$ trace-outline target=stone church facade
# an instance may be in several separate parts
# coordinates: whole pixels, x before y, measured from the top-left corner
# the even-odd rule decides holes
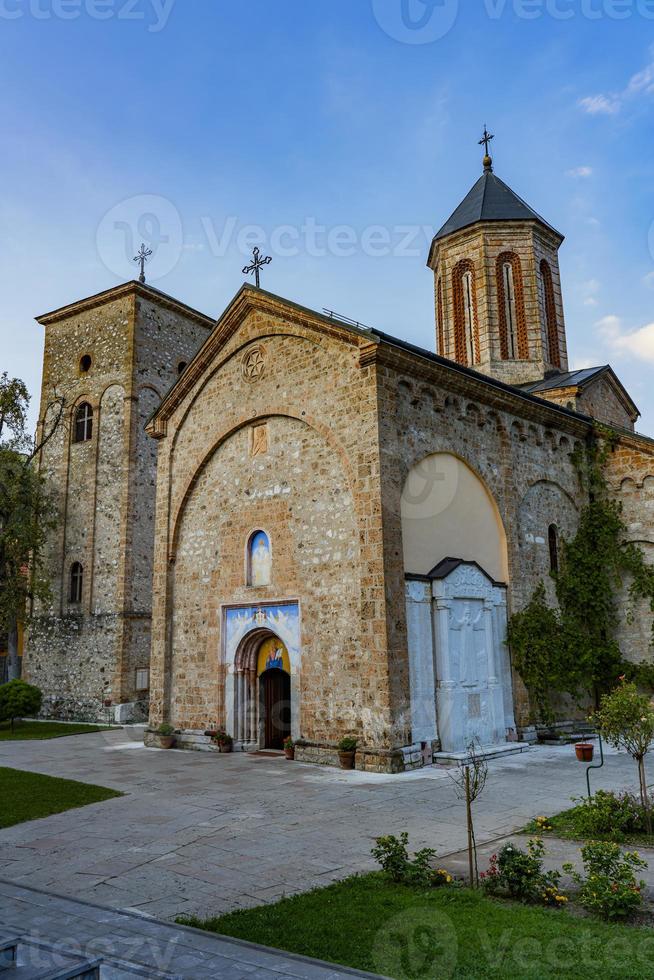
[[[204,732],[225,727],[238,749],[279,748],[288,734],[297,742],[296,759],[335,762],[337,741],[346,734],[359,738],[358,767],[390,772],[453,756],[472,738],[500,749],[534,737],[527,697],[505,644],[507,616],[524,604],[543,579],[554,597],[550,574],[561,538],[573,534],[585,501],[571,456],[592,433],[593,417],[614,427],[619,441],[609,463],[609,481],[622,502],[633,539],[654,559],[654,442],[633,432],[638,410],[609,367],[569,372],[558,256],[562,236],[497,178],[487,157],[483,175],[434,240],[428,266],[435,276],[436,354],[377,331],[318,313],[256,288],[243,286],[216,324],[149,287],[132,283],[46,317],[46,364],[61,364],[61,385],[70,359],[104,335],[107,318],[117,316],[116,351],[125,343],[130,367],[119,380],[103,374],[91,406],[100,408],[100,443],[86,465],[65,432],[42,464],[54,474],[67,524],[51,545],[56,572],[53,609],[44,610],[29,638],[26,669],[45,688],[54,713],[88,711],[111,699],[113,705],[149,700],[150,726],[169,720],[183,745],[201,747]],[[623,653],[634,660],[649,659],[650,612],[644,609],[623,625]],[[93,577],[70,621],[73,564],[82,553]],[[71,376],[72,426],[81,397],[80,378]],[[148,691],[137,691],[133,677],[149,665]],[[97,502],[80,514],[80,490]],[[141,331],[151,339],[140,346],[133,339]],[[118,386],[104,410],[101,399]],[[152,392],[141,406],[138,391]]]

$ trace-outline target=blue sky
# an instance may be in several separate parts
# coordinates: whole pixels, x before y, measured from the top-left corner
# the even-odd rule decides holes
[[[143,238],[156,244],[148,281],[205,312],[217,315],[242,284],[247,247],[260,237],[275,261],[265,272],[265,287],[316,309],[327,308],[434,349],[432,281],[425,264],[431,230],[441,225],[482,171],[479,139],[485,121],[494,133],[495,172],[567,236],[561,255],[569,347],[573,366],[611,362],[643,411],[640,430],[654,434],[654,189],[654,0],[316,0],[12,0],[0,0],[0,96],[2,128],[0,219],[0,368],[22,377],[39,394],[43,333],[32,317],[135,276],[131,258]]]

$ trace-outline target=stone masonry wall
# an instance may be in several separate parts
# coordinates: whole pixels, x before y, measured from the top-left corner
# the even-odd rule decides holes
[[[583,498],[571,454],[586,432],[583,422],[551,412],[483,384],[476,383],[439,365],[424,364],[421,369],[402,355],[383,353],[379,376],[380,420],[387,576],[386,584],[391,664],[404,664],[407,652],[404,594],[404,569],[401,535],[400,499],[409,470],[429,453],[448,452],[460,457],[478,475],[497,504],[506,532],[508,555],[508,613],[519,610],[530,598],[538,582],[544,579],[551,594],[548,526],[555,523],[564,534],[574,532]],[[529,724],[530,712],[525,690],[517,677],[514,686],[518,726]],[[408,717],[408,690],[396,692]],[[434,566],[447,555],[434,554]]]
[[[503,222],[499,223],[481,223],[456,233],[438,243],[434,268],[436,293],[440,280],[442,290],[445,343],[444,356],[455,359],[455,319],[452,274],[458,263],[465,259],[473,262],[480,349],[479,363],[469,366],[508,383],[517,384],[541,378],[550,366],[546,338],[544,298],[540,283],[540,262],[545,257],[552,270],[562,367],[566,370],[567,358],[565,327],[558,259],[558,241],[545,228],[524,222]],[[497,258],[506,251],[516,254],[520,261],[529,354],[529,360],[502,360],[500,337],[499,299],[497,285]]]
[[[151,724],[168,718],[186,729],[224,720],[221,620],[221,606],[295,598],[300,603],[302,653],[300,733],[304,739],[331,747],[343,734],[357,733],[366,747],[389,748],[397,742],[390,702],[386,628],[374,369],[359,362],[368,339],[335,324],[323,326],[319,317],[251,289],[243,291],[220,323],[206,353],[207,368],[189,381],[189,394],[165,415],[159,452]],[[260,526],[272,534],[273,577],[272,586],[257,590],[246,587],[244,560],[248,533]],[[252,458],[252,425],[267,421],[269,451]],[[243,369],[255,349],[262,356],[262,374],[248,381]]]
[[[37,608],[28,638],[24,667],[25,676],[44,690],[44,713],[60,717],[106,717],[105,701],[120,703],[144,696],[135,690],[135,667],[148,666],[153,526],[156,460],[150,440],[144,434],[145,421],[159,403],[162,393],[177,379],[177,359],[181,350],[188,360],[208,333],[209,321],[170,308],[162,300],[144,301],[152,291],[133,283],[41,318],[46,328],[41,409],[42,417],[54,391],[66,397],[66,420],[42,452],[39,464],[57,500],[58,524],[47,545],[47,565],[51,586],[51,601]],[[80,444],[73,441],[74,412],[83,401],[93,408],[93,438]],[[70,568],[78,560],[84,568],[82,603],[70,602]],[[156,350],[138,342],[156,319]],[[91,356],[90,371],[80,370],[82,355]],[[160,388],[143,384],[155,375]],[[161,305],[158,317],[151,311]]]

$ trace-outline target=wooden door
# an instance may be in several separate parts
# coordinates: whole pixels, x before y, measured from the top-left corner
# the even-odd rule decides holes
[[[282,749],[284,740],[291,732],[290,677],[285,671],[278,669],[269,669],[260,676],[263,687],[264,724],[264,743],[266,748],[275,749]]]

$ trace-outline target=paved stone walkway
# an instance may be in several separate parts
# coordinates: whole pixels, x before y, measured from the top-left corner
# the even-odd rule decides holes
[[[343,771],[288,762],[283,757],[208,754],[143,748],[141,729],[125,729],[53,740],[0,743],[0,764],[104,785],[125,791],[126,796],[0,831],[0,875],[19,884],[31,885],[118,909],[134,909],[165,920],[187,912],[205,917],[304,891],[372,867],[370,849],[376,836],[408,830],[412,847],[432,846],[443,856],[461,850],[466,842],[464,808],[446,771],[435,768],[394,776]],[[516,831],[536,814],[550,814],[568,806],[571,796],[584,793],[584,767],[575,760],[573,747],[536,747],[529,752],[492,761],[487,787],[476,807],[477,836],[481,845]],[[608,751],[606,767],[595,774],[593,787],[635,788],[635,767],[626,755]]]
[[[33,969],[43,965],[58,966],[66,952],[92,960],[100,957],[103,961],[102,976],[108,980],[125,980],[138,976],[198,980],[218,977],[222,980],[336,980],[351,976],[366,977],[370,975],[241,941],[155,921],[133,913],[119,912],[16,885],[0,878],[0,938],[22,936],[23,963]]]

